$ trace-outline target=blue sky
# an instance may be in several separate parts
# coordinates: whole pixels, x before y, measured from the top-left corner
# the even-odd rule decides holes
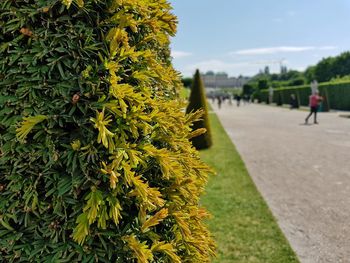
[[[173,13],[178,16],[179,22],[177,35],[172,40],[171,46],[174,66],[185,76],[191,76],[198,67],[203,73],[209,70],[227,72],[230,76],[247,75],[254,75],[267,64],[273,72],[279,72],[281,62],[290,69],[304,70],[307,66],[315,64],[324,57],[333,56],[350,49],[350,0],[214,0],[169,0],[174,8]]]

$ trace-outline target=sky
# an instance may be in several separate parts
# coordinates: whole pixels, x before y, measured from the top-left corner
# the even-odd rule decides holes
[[[204,73],[210,70],[217,72],[225,72],[234,77],[241,75],[252,76],[268,65],[271,72],[279,72],[281,63],[288,68],[303,71],[310,65],[314,65],[324,57],[335,56],[350,49],[350,36],[349,32],[350,26],[350,0],[213,0],[169,0],[173,7],[173,13],[177,16],[179,21],[177,35],[172,38],[171,47],[174,67],[181,72],[184,77],[192,76],[197,68]]]

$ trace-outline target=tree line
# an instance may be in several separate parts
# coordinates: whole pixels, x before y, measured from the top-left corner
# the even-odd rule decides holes
[[[246,84],[243,87],[242,93],[250,95],[257,94],[262,90],[271,87],[275,88],[304,85],[316,79],[319,83],[324,82],[350,79],[350,52],[346,51],[337,56],[324,58],[315,65],[308,67],[305,71],[289,70],[285,67],[281,67],[281,73],[270,73],[268,66],[267,65],[263,71],[261,71],[256,75]]]

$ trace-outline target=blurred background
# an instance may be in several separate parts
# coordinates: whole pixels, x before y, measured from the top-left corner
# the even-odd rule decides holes
[[[284,1],[268,0],[244,0],[192,1],[170,0],[179,19],[178,33],[172,40],[171,47],[174,67],[181,72],[185,88],[182,96],[189,99],[188,113],[193,109],[204,108],[207,113],[202,125],[209,131],[200,146],[207,144],[209,149],[201,151],[201,157],[217,171],[218,176],[210,179],[202,202],[214,216],[208,223],[218,243],[218,257],[215,262],[348,262],[350,257],[350,193],[350,164],[347,157],[350,149],[350,36],[347,32],[350,27],[350,0],[288,0]],[[201,72],[192,77],[197,68]],[[203,93],[207,95],[208,100],[204,99]]]

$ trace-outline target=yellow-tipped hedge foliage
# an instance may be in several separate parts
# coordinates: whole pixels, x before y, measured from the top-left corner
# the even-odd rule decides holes
[[[181,85],[178,73],[172,68],[169,57],[169,37],[175,34],[177,19],[171,12],[171,6],[163,0],[2,0],[0,5],[0,262],[209,262],[214,252],[214,244],[203,221],[209,215],[198,203],[210,170],[200,159],[196,150],[190,145],[189,138],[193,135],[190,124],[201,117],[199,113],[183,114],[183,104],[176,95]]]

